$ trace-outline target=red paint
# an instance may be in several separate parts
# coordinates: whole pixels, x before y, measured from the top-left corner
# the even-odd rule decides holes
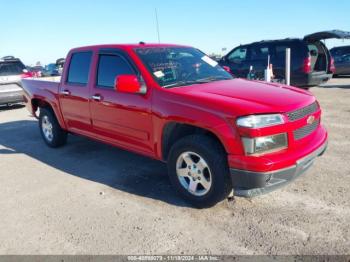
[[[34,73],[29,71],[25,72],[24,71],[21,75],[22,80],[23,78],[27,78],[34,77]]]
[[[136,75],[121,75],[119,76],[118,76],[115,82],[115,90],[120,91],[118,92],[132,93],[136,93],[140,91],[141,85]]]
[[[306,118],[289,123],[285,113],[302,108],[314,102],[315,98],[310,92],[293,87],[239,79],[220,81],[169,89],[161,88],[135,53],[134,48],[153,47],[166,47],[175,45],[160,45],[144,44],[142,45],[108,45],[85,47],[74,49],[68,54],[63,72],[61,83],[30,80],[22,80],[28,102],[33,99],[50,104],[54,111],[62,128],[107,143],[160,160],[162,159],[162,137],[164,128],[169,122],[185,123],[205,129],[215,134],[227,151],[229,167],[257,171],[263,171],[279,169],[292,165],[299,159],[310,153],[323,144],[327,139],[327,133],[321,124],[312,135],[297,141],[293,140],[293,130],[305,125]],[[111,89],[96,88],[96,67],[99,49],[117,49],[126,53],[141,73],[148,91],[144,94],[138,94],[130,92],[139,88],[136,83],[126,92],[121,92]],[[242,135],[251,137],[275,134],[287,131],[289,146],[286,150],[261,156],[245,156],[241,140]],[[73,51],[93,51],[92,65],[90,69],[89,82],[87,86],[68,85],[65,80]],[[236,119],[240,116],[265,113],[283,113],[286,123],[281,125],[253,130],[245,128],[238,128],[235,123]],[[135,78],[128,77],[120,80],[130,84]],[[316,120],[321,117],[321,110],[313,114]],[[101,100],[97,101],[91,98],[94,94],[100,96]],[[26,105],[31,111],[35,110],[30,102]],[[70,95],[61,94],[66,90]]]

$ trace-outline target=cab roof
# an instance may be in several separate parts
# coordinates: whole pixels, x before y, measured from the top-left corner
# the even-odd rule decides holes
[[[133,44],[104,44],[87,46],[79,47],[71,49],[71,51],[87,50],[89,49],[94,50],[92,49],[109,48],[117,48],[126,49],[145,48],[158,48],[177,47],[190,47],[188,46],[176,44],[165,44],[153,43],[149,43],[139,42],[141,43]]]

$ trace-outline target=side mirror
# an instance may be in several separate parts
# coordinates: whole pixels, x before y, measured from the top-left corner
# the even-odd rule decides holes
[[[119,92],[129,93],[140,94],[145,94],[147,90],[145,86],[146,85],[141,84],[137,76],[135,75],[120,75],[116,77],[115,82],[115,90]]]

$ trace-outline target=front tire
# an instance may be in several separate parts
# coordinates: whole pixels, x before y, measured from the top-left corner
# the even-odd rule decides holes
[[[40,132],[45,142],[49,147],[56,148],[62,146],[66,143],[67,139],[67,132],[61,128],[52,110],[45,108],[40,108],[39,122],[39,126]]]
[[[208,208],[227,198],[232,189],[232,184],[230,180],[226,153],[220,144],[210,137],[203,135],[191,135],[181,139],[174,144],[170,151],[168,161],[168,172],[171,183],[179,194],[188,202],[194,206],[200,208]]]

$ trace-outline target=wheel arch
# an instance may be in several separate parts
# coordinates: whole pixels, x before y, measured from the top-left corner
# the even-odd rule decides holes
[[[42,98],[35,97],[31,99],[32,114],[37,118],[39,117],[37,114],[38,109],[41,108],[45,108],[51,110],[55,116],[61,128],[65,129],[65,124],[63,119],[57,106]]]
[[[228,152],[227,151],[223,142],[218,135],[209,129],[198,126],[191,124],[172,121],[165,124],[163,128],[162,135],[161,146],[162,160],[167,161],[171,147],[173,146],[175,142],[184,137],[195,134],[201,134],[210,137],[216,141],[222,148],[224,152]]]

